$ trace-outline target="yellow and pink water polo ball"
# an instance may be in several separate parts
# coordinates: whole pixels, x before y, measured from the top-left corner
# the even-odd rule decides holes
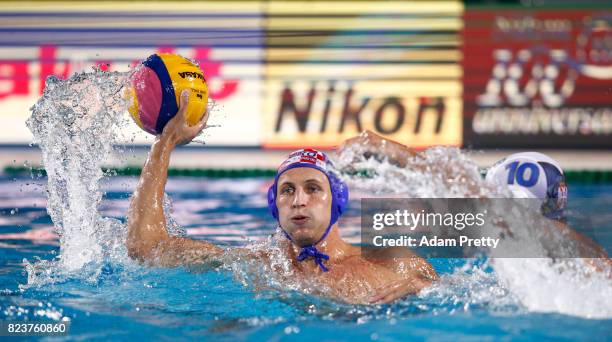
[[[189,102],[185,118],[189,126],[193,126],[202,118],[208,103],[208,90],[204,74],[198,66],[189,60],[179,55],[167,53],[158,53],[148,57],[131,77],[131,88],[129,92],[129,105],[128,110],[138,126],[147,132],[156,135],[161,133],[167,122],[175,116],[178,111],[181,93],[185,88],[190,90]]]

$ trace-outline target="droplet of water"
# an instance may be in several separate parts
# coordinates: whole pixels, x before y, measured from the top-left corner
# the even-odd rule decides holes
[[[300,332],[300,329],[296,326],[292,325],[284,328],[284,333],[288,335],[291,334],[295,333],[296,334]]]

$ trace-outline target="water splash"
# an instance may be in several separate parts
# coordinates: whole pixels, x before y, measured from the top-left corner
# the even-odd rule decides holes
[[[481,272],[466,272],[456,269],[452,276],[444,276],[436,285],[422,293],[426,296],[435,296],[445,300],[454,300],[463,304],[488,302],[490,307],[519,307],[538,312],[554,312],[590,318],[612,318],[612,291],[611,274],[593,272],[584,259],[568,258],[553,260],[549,258],[490,258],[478,268],[490,267],[493,272],[486,276]],[[512,194],[505,188],[493,186],[482,179],[476,164],[457,148],[439,147],[430,149],[409,158],[406,167],[399,167],[385,158],[372,156],[370,147],[354,144],[343,149],[334,162],[354,192],[359,192],[361,196],[398,196],[412,198],[443,198],[466,197],[511,198]],[[504,246],[527,252],[527,247],[533,249],[533,255],[543,255],[547,244],[555,244],[554,248],[576,249],[571,242],[561,245],[562,236],[545,235],[543,227],[552,223],[535,212],[515,212],[506,208],[492,207],[493,211],[502,216],[515,236],[501,235],[497,236],[511,241]],[[499,227],[484,227],[490,237],[496,229],[500,234]],[[489,252],[489,256],[495,256],[497,252]]]
[[[556,262],[546,258],[520,258],[506,259],[498,258],[491,261],[501,284],[517,297],[521,304],[529,310],[539,312],[555,312],[588,318],[612,318],[612,286],[609,276],[603,273],[590,272],[583,259],[566,259],[561,262]]]
[[[97,210],[103,195],[98,183],[104,175],[101,166],[107,161],[124,120],[125,104],[121,94],[127,74],[114,72],[110,73],[95,70],[89,73],[77,73],[65,81],[52,76],[47,79],[44,94],[31,109],[32,113],[26,124],[34,136],[34,141],[41,149],[43,162],[48,176],[47,192],[48,196],[47,210],[54,224],[56,232],[60,238],[60,253],[54,261],[26,263],[29,284],[45,283],[52,277],[59,278],[63,275],[88,270],[92,280],[100,273],[103,262],[125,258],[124,240],[126,232],[123,224],[116,220],[102,217]]]
[[[484,182],[476,164],[457,148],[451,147],[436,147],[428,149],[409,158],[406,162],[409,166],[404,168],[399,167],[385,158],[367,157],[369,153],[369,147],[355,144],[341,150],[334,160],[337,169],[346,175],[353,175],[343,177],[348,181],[351,188],[374,195],[385,195],[394,194],[419,198],[456,198],[485,196],[490,197],[506,197],[503,191]]]

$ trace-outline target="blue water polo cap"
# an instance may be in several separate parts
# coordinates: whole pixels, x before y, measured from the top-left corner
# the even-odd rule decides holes
[[[327,228],[319,240],[312,245],[303,247],[297,258],[299,262],[307,259],[312,256],[324,272],[328,269],[323,265],[323,260],[329,260],[328,256],[320,252],[316,249],[316,245],[325,239],[332,227],[344,212],[348,203],[349,197],[349,193],[348,186],[332,172],[333,165],[325,153],[314,149],[302,149],[290,153],[286,160],[279,167],[273,183],[268,190],[268,208],[272,216],[279,222],[279,215],[276,203],[278,182],[279,177],[286,171],[296,168],[306,167],[315,169],[320,171],[326,175],[330,185],[332,200],[330,222]],[[280,227],[290,241],[291,239],[287,232],[281,227]]]

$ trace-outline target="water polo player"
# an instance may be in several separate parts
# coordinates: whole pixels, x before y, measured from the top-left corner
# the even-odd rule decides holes
[[[576,246],[580,255],[598,255],[601,260],[585,259],[594,269],[600,271],[605,269],[611,270],[612,263],[604,249],[588,237],[573,230],[566,224],[565,213],[568,197],[568,191],[564,173],[558,162],[546,155],[536,152],[521,152],[513,154],[501,159],[488,169],[485,179],[490,184],[508,187],[515,198],[529,198],[539,200],[541,214],[554,221],[553,226],[565,236],[570,238],[574,241],[579,242]]]
[[[148,158],[143,168],[138,186],[132,198],[128,215],[128,233],[127,244],[129,256],[150,265],[167,267],[208,263],[212,260],[222,262],[233,255],[239,255],[259,261],[281,279],[293,284],[296,280],[313,285],[314,289],[310,292],[352,303],[384,303],[418,292],[438,277],[430,264],[405,248],[391,248],[379,249],[371,253],[362,254],[361,249],[346,242],[340,237],[337,220],[342,215],[348,200],[348,187],[330,171],[331,163],[324,153],[310,149],[295,151],[281,164],[268,194],[268,202],[270,211],[277,221],[283,238],[278,240],[281,256],[271,251],[256,252],[247,248],[224,249],[209,242],[168,235],[163,209],[163,199],[171,153],[176,146],[190,141],[202,130],[208,117],[204,116],[201,122],[192,127],[187,125],[184,118],[188,95],[182,95],[179,112],[165,127],[153,144]],[[279,267],[284,259],[288,269]]]
[[[563,220],[568,191],[563,170],[555,160],[541,153],[535,152],[523,152],[510,155],[498,161],[488,170],[485,178],[488,183],[499,186],[507,186],[516,198],[530,198],[542,200],[541,213],[551,219]],[[416,155],[415,151],[404,145],[389,139],[384,138],[370,131],[365,131],[360,135],[345,142],[341,148],[345,149],[358,145],[366,157],[373,157],[380,160],[385,158],[391,163],[400,167],[411,167],[410,158]],[[473,194],[478,195],[478,189],[474,189]]]
[[[508,186],[515,198],[532,198],[541,200],[540,212],[551,220],[552,226],[568,241],[575,242],[576,254],[594,256],[599,260],[584,258],[597,271],[608,270],[612,278],[612,263],[605,250],[591,239],[570,228],[565,222],[564,210],[566,206],[568,191],[563,171],[557,162],[543,154],[535,152],[524,152],[511,155],[497,162],[489,169],[485,179],[489,185]],[[364,131],[359,136],[349,139],[342,145],[341,150],[354,148],[366,158],[375,158],[379,160],[385,160],[394,165],[404,168],[422,168],[423,164],[413,165],[413,158],[419,154],[405,145],[389,139],[384,138],[370,131]],[[468,197],[480,197],[480,190],[478,184],[469,184],[469,177],[463,177],[468,183],[469,194],[464,194]],[[427,167],[427,172],[439,172],[446,176],[449,170]],[[451,172],[461,172],[461,170],[451,170]],[[462,178],[452,174],[456,178]]]

